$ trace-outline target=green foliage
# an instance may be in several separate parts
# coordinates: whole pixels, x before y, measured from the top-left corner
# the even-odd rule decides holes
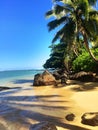
[[[48,27],[49,31],[54,30],[56,27],[57,29],[56,34],[51,42],[54,43],[58,40],[61,42],[59,43],[65,43],[67,46],[67,48],[71,48],[76,54],[77,52],[77,50],[79,50],[81,38],[81,36],[83,40],[82,40],[84,44],[82,44],[82,46],[85,45],[86,48],[89,53],[93,59],[97,62],[98,62],[98,58],[97,60],[94,54],[90,51],[89,44],[90,43],[94,46],[98,45],[98,11],[94,8],[91,7],[94,6],[96,4],[97,0],[53,0],[53,6],[52,10],[47,12],[46,15],[48,17],[53,17],[52,22],[51,20],[48,24]],[[68,54],[69,56],[69,53]]]
[[[48,68],[56,68],[54,69],[59,68],[66,68],[68,71],[70,67],[71,69],[71,65],[74,58],[75,60],[76,54],[70,49],[66,47],[68,46],[64,43],[60,43],[58,44],[52,44],[54,45],[50,46],[51,50],[50,58],[49,58],[43,66],[43,67],[47,69]]]
[[[97,33],[98,27],[98,11],[91,7],[93,4],[94,6],[97,0],[53,0],[53,6],[52,10],[47,12],[46,15],[46,17],[54,17],[54,20],[53,20],[48,23],[48,28],[50,32],[52,30],[59,26],[60,27],[57,32],[57,33],[54,38],[52,42],[54,43],[55,41],[59,39],[60,40],[67,43],[68,44],[73,44],[73,43],[77,38],[77,34],[81,33],[81,28],[84,29],[84,30],[89,37],[88,36],[88,40],[92,40],[90,38],[91,36],[94,40],[96,35],[97,37],[98,35],[98,31]],[[94,33],[89,33],[93,30]],[[92,27],[91,25],[92,23]],[[90,28],[92,29],[89,29]]]
[[[81,54],[73,61],[72,66],[72,67],[75,72],[84,71],[89,71],[98,72],[98,64],[95,62],[94,61],[90,56],[88,52],[85,51],[87,50],[82,50],[82,54]],[[98,48],[95,49],[91,51],[93,52],[95,56],[98,56]]]
[[[66,48],[65,44],[61,43],[63,44],[58,44],[51,46],[51,52],[50,57],[43,66],[45,68],[63,68],[64,66],[64,58],[65,48]]]
[[[52,17],[52,15],[54,19],[48,23],[48,27],[49,31],[53,30],[53,29],[57,28],[57,32],[52,41],[52,43],[55,43],[58,39],[60,42],[60,44],[54,45],[52,47],[50,57],[46,62],[44,65],[44,68],[61,68],[65,66],[65,64],[67,64],[69,69],[70,64],[71,65],[73,65],[73,70],[76,71],[82,71],[80,70],[89,71],[97,71],[98,69],[98,64],[96,64],[93,60],[93,59],[98,62],[98,59],[96,59],[98,55],[98,49],[92,50],[92,53],[90,50],[89,42],[94,47],[96,47],[98,44],[98,11],[93,8],[92,7],[93,4],[94,6],[97,0],[53,0],[53,6],[52,10],[51,10],[46,13],[46,17]],[[81,47],[82,49],[84,46],[85,44],[85,47],[89,53],[88,53],[84,50],[82,50],[82,54],[80,56],[81,51]],[[75,60],[75,55],[78,56]],[[92,56],[92,60],[91,58]]]

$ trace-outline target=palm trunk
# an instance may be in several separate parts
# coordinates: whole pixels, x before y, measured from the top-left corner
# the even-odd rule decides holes
[[[98,64],[98,60],[94,55],[91,50],[90,51],[89,44],[87,38],[87,37],[84,31],[82,31],[82,34],[84,39],[84,43],[86,47],[87,50],[94,61]]]

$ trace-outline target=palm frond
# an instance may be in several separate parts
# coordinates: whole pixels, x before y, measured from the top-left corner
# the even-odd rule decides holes
[[[64,0],[62,0],[51,0],[54,2],[60,2]]]
[[[90,21],[92,24],[92,34],[94,34],[98,36],[98,19],[91,19]],[[91,32],[91,31],[90,30],[90,32]]]
[[[76,11],[79,17],[82,16],[84,16],[86,20],[87,18],[88,20],[88,9],[89,5],[88,0],[81,0],[79,1],[81,2],[77,3],[76,7],[77,5]]]
[[[89,19],[89,20],[84,22],[83,25],[84,28],[88,36],[91,41],[96,41],[96,40],[98,37],[98,19],[92,18],[94,19]]]
[[[64,4],[65,11],[69,12],[67,11],[73,11],[74,9],[73,5],[68,3],[69,4],[65,3],[67,4]]]
[[[52,42],[53,44],[56,40],[60,39],[60,43],[61,42],[69,43],[72,42],[75,37],[74,38],[75,32],[75,24],[71,19],[69,22],[64,25],[64,27],[62,27],[62,29],[56,33],[55,37],[53,38]]]
[[[61,2],[65,3],[69,3],[73,0],[51,0],[54,2]]]
[[[68,17],[62,17],[61,19],[57,19],[52,21],[48,23],[48,27],[49,31],[50,31],[57,27],[64,22],[66,22],[67,18]]]
[[[98,11],[94,10],[93,10],[89,12],[89,17],[98,17]]]
[[[58,15],[59,14],[64,11],[64,7],[57,4],[54,6],[54,14]]]
[[[52,43],[56,42],[60,37],[62,35],[63,31],[64,30],[61,30],[57,32],[52,41]]]
[[[97,1],[98,0],[88,0],[89,4],[91,5],[95,5]]]
[[[50,11],[46,12],[45,16],[46,18],[50,18],[53,14],[53,10],[48,10]]]
[[[78,3],[82,2],[85,3],[83,2],[90,4],[88,5],[94,6],[96,4],[97,0],[73,0],[74,5],[75,4],[79,4]]]
[[[63,40],[67,43],[72,43],[74,41],[75,37],[75,32],[76,26],[74,20],[73,22],[71,18],[64,28],[63,32],[64,30],[64,34],[62,38],[61,37],[62,42]]]
[[[64,16],[73,11],[74,9],[72,5],[70,4],[64,4],[63,6],[56,4],[53,9],[54,17],[55,15],[57,19],[59,19]]]

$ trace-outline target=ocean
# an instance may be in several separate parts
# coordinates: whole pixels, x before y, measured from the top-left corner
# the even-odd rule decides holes
[[[33,79],[35,74],[40,73],[44,72],[42,71],[44,70],[38,70],[32,69],[34,70],[12,70],[4,71],[0,71],[0,86],[8,83],[15,80],[28,78],[32,78]]]

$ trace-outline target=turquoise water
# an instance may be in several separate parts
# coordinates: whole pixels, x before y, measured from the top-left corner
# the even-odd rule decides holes
[[[14,80],[20,79],[31,78],[33,79],[35,74],[40,73],[44,72],[42,71],[44,70],[12,70],[10,71],[0,71],[0,85],[3,85]]]

